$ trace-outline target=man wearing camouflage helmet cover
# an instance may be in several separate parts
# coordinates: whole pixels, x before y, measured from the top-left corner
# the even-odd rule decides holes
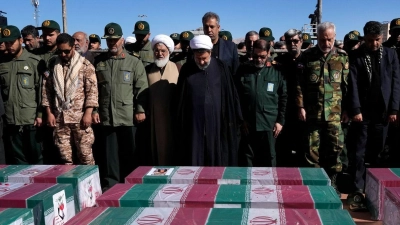
[[[141,123],[146,119],[145,112],[145,107],[147,103],[145,91],[148,87],[148,83],[144,67],[141,61],[137,58],[127,53],[123,48],[124,42],[122,30],[119,24],[114,23],[110,23],[105,26],[103,39],[106,39],[108,50],[95,58],[95,65],[98,84],[99,98],[99,108],[92,114],[94,123],[100,123],[100,142],[98,146],[101,146],[100,154],[105,157],[98,162],[103,169],[102,182],[103,189],[108,189],[117,183],[122,182],[127,175],[134,170],[136,165],[134,155],[136,147],[135,138],[136,129],[135,124]]]

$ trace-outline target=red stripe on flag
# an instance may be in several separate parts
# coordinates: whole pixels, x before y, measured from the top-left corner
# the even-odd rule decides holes
[[[285,209],[284,211],[286,223],[281,223],[284,224],[307,224],[318,225],[322,225],[319,215],[317,210],[313,209]],[[340,224],[340,221],[336,221],[339,222]]]
[[[9,165],[0,165],[0,169],[7,167]]]
[[[128,175],[125,179],[125,183],[138,184],[144,183],[143,182],[143,177],[154,167],[148,166],[140,166]]]
[[[44,191],[49,188],[50,188],[57,184],[39,183],[35,183],[37,184],[26,184],[26,186],[22,188],[16,190],[0,198],[0,207],[15,208],[26,208],[27,206],[27,200],[29,200],[29,198],[34,196]]]
[[[277,177],[274,179],[277,179],[277,184],[275,185],[301,185],[303,184],[301,174],[298,168],[273,168],[277,170],[276,171]]]
[[[184,202],[184,207],[204,207],[213,208],[215,201],[215,200],[219,187],[218,185],[193,185]]]
[[[57,183],[57,177],[75,168],[77,166],[75,165],[56,165],[45,172],[33,177],[33,183]]]
[[[86,208],[67,222],[68,225],[75,225],[88,224],[94,220],[105,211],[108,209],[105,207],[88,207],[90,208]]]
[[[117,184],[108,190],[96,200],[97,206],[102,207],[120,207],[120,203],[119,201],[122,196],[136,184]]]
[[[311,195],[307,186],[297,185],[293,186],[280,186],[278,190],[276,191],[281,192],[282,201],[281,199],[278,200],[283,203],[281,206],[286,209],[294,208],[313,209],[314,207],[314,203]]]
[[[399,184],[400,184],[400,178],[388,168],[370,168],[372,169],[367,169],[367,176],[369,175],[374,178],[374,179],[380,183],[382,183],[386,186],[390,187],[391,186],[395,186]]]
[[[201,172],[198,177],[197,183],[200,184],[217,184],[218,180],[222,178],[224,173],[225,169],[224,167],[203,167]]]
[[[174,219],[170,224],[172,225],[193,224],[206,224],[208,217],[209,214],[211,209],[207,208],[179,208],[179,209]]]

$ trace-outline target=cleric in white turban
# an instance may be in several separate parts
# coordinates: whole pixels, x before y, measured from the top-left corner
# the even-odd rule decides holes
[[[151,160],[147,164],[152,165],[163,166],[172,165],[175,147],[175,140],[173,125],[172,121],[175,115],[175,109],[172,105],[177,101],[175,97],[176,85],[179,74],[178,69],[175,63],[169,61],[170,55],[174,49],[174,42],[169,36],[161,34],[154,37],[151,43],[154,56],[154,62],[146,67],[146,71],[149,84],[149,114],[151,131],[149,139],[150,144],[150,151],[146,151],[146,155],[145,160]]]
[[[238,166],[238,148],[237,133],[238,125],[242,119],[237,93],[234,86],[231,72],[226,63],[217,58],[211,57],[213,46],[210,36],[200,35],[193,38],[190,42],[190,46],[193,52],[193,59],[186,62],[182,67],[180,71],[178,83],[178,92],[179,96],[177,117],[178,116],[177,124],[178,132],[178,154],[174,154],[178,159],[179,165],[200,166]]]

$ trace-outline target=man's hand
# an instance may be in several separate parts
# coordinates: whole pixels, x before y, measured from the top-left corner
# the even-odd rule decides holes
[[[344,111],[342,113],[341,119],[341,123],[348,123],[349,122],[349,118],[347,113],[348,112]]]
[[[241,126],[241,131],[243,135],[248,136],[249,134],[249,129],[250,125],[245,121],[244,120]]]
[[[275,123],[274,129],[273,130],[274,134],[274,138],[277,138],[280,133],[282,129],[282,125],[278,123]]]
[[[306,121],[306,113],[304,108],[299,108],[298,112],[298,116],[299,120],[304,121]]]
[[[390,123],[393,123],[397,121],[397,115],[389,115],[388,120]]]
[[[135,119],[137,123],[139,123],[143,122],[146,118],[145,113],[136,113],[135,115]]]
[[[34,126],[41,127],[42,125],[42,118],[36,118],[34,121]]]
[[[358,114],[354,116],[353,115],[352,121],[357,122],[362,122],[363,120],[362,114],[360,113]]]
[[[93,124],[99,124],[100,122],[100,118],[98,113],[92,113],[92,116],[91,114]]]
[[[48,113],[47,120],[47,126],[52,127],[56,127],[56,120],[54,114],[50,113]]]
[[[92,113],[85,113],[83,117],[82,116],[81,125],[83,129],[87,129],[91,124],[92,122]]]

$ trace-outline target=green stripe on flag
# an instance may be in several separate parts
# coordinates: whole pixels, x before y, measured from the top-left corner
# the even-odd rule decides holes
[[[323,169],[317,168],[299,168],[302,177],[303,183],[303,185],[319,185],[324,186],[329,185],[329,178]]]
[[[340,223],[340,225],[355,225],[355,223],[347,210],[328,210],[324,209],[322,210],[318,210],[318,211],[322,225],[329,225],[336,224]]]
[[[9,176],[22,170],[27,169],[33,166],[31,165],[11,165],[4,168],[0,169],[0,182],[8,182],[8,176]]]
[[[337,195],[333,187],[329,186],[307,186],[309,190],[311,196],[314,202],[314,208],[317,209],[341,209],[343,208],[342,203],[340,199]]]
[[[224,173],[222,177],[222,179],[233,180],[240,180],[240,184],[245,185],[246,185],[252,182],[250,182],[251,176],[249,176],[249,174],[248,170],[252,169],[249,167],[226,167]]]
[[[400,168],[390,168],[391,171],[400,178]]]
[[[57,183],[63,183],[72,184],[73,188],[76,189],[79,182],[83,180],[89,176],[99,171],[97,165],[94,166],[90,165],[79,165],[67,172],[57,177]]]
[[[150,184],[161,184],[159,183],[166,184],[171,183],[170,180],[170,179],[179,167],[167,166],[156,166],[152,168],[164,169],[168,169],[172,168],[173,170],[171,174],[169,175],[145,175],[143,178],[143,183]]]
[[[147,184],[145,185],[135,185],[122,196],[119,201],[120,201],[120,207],[151,207],[153,204],[153,200],[157,193],[160,188],[162,188],[163,184]]]
[[[53,210],[53,195],[64,190],[67,203],[71,200],[70,196],[74,196],[74,192],[71,185],[69,184],[53,184],[55,185],[51,186],[47,189],[33,196],[26,200],[28,208],[32,208],[38,204],[41,203],[43,207],[43,210],[49,210],[47,209]],[[75,207],[75,213],[77,213],[79,209]],[[46,213],[45,211],[45,215],[47,215]]]
[[[246,203],[246,195],[248,195],[248,186],[246,185],[220,185],[218,192],[216,197],[215,204],[219,204],[231,206],[236,208],[240,205],[241,208],[246,208],[247,204]]]
[[[207,220],[207,225],[220,225],[224,224],[235,225],[241,225],[242,223],[244,210],[242,209],[222,209],[216,208],[218,209],[213,208],[215,209],[212,209]]]
[[[135,218],[140,214],[143,210],[143,208],[109,208],[106,210],[89,224],[90,225],[94,225],[94,224],[98,225],[119,224],[130,224],[132,223],[128,223],[130,219]],[[131,215],[135,215],[136,217],[135,217]]]

